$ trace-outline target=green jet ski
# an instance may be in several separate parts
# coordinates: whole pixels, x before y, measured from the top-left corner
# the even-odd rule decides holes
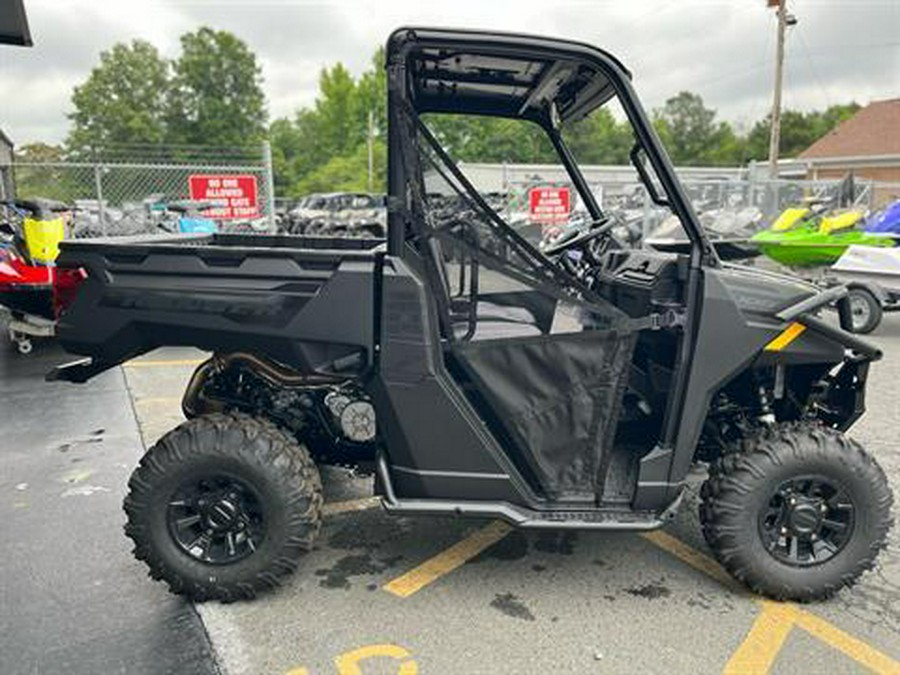
[[[781,264],[793,267],[811,267],[834,264],[851,245],[883,247],[893,247],[896,241],[892,236],[864,231],[858,227],[863,221],[864,213],[853,208],[829,213],[814,203],[808,206],[787,208],[767,229],[757,233],[750,240],[764,255]]]

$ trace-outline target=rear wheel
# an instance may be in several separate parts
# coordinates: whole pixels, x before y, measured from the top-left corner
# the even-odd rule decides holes
[[[863,571],[871,568],[880,549],[884,547],[891,524],[892,495],[882,469],[860,445],[837,431],[812,424],[781,425],[746,443],[742,451],[725,455],[710,467],[710,476],[701,493],[700,516],[704,534],[717,558],[729,572],[756,592],[779,599],[807,601],[828,597],[842,587],[852,585]]]
[[[296,568],[299,557],[311,548],[321,523],[322,488],[318,471],[305,448],[289,435],[267,421],[240,414],[212,414],[191,419],[170,432],[146,453],[131,478],[124,506],[127,515],[126,534],[135,542],[134,555],[147,564],[152,578],[165,581],[173,592],[198,600],[215,599],[226,601],[255,597],[256,593],[273,587]]]
[[[855,287],[848,290],[848,298],[851,312],[853,333],[867,334],[876,329],[882,320],[883,312],[881,304],[871,291],[864,288]]]

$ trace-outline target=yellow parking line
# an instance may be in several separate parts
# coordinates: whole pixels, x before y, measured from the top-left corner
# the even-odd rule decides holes
[[[862,665],[879,674],[900,675],[900,663],[821,618],[790,603],[778,603],[758,598],[757,603],[762,607],[762,611],[739,647],[726,665],[724,672],[729,675],[754,675],[768,673],[791,629],[795,626],[800,627],[824,643],[842,652]],[[660,547],[689,565],[731,588],[738,588],[737,583],[717,562],[663,531],[658,530],[640,535],[646,540]]]
[[[818,639],[832,646],[859,663],[877,673],[895,675],[900,675],[900,663],[882,653],[860,640],[839,629],[823,619],[804,610],[797,610],[796,624]]]
[[[363,671],[360,664],[364,661],[379,658],[389,658],[397,662],[398,668],[393,671],[399,675],[417,675],[418,667],[416,662],[408,651],[402,647],[392,644],[377,644],[363,647],[345,653],[335,658],[335,663],[339,675],[362,675]]]
[[[336,502],[325,503],[322,508],[322,515],[326,516],[350,512],[370,509],[380,504],[380,499],[376,497],[367,497],[363,498]]]
[[[744,587],[738,584],[738,582],[713,559],[689,546],[671,535],[661,530],[655,530],[649,532],[641,533],[641,537],[649,541],[672,555],[730,588],[736,590],[743,591]]]
[[[781,604],[768,601],[762,601],[763,608],[757,617],[744,640],[728,661],[723,671],[723,675],[764,675],[769,673],[776,659],[795,623],[797,609],[789,604]]]
[[[861,640],[845,632],[823,619],[790,603],[781,603],[757,598],[761,611],[744,640],[728,661],[723,672],[727,675],[762,675],[769,673],[791,630],[796,626],[876,673],[887,675],[900,675],[900,663]],[[500,521],[495,521],[385,585],[382,589],[399,597],[406,598],[455,569],[511,532],[512,527]],[[665,532],[659,530],[639,535],[697,570],[738,592],[747,592],[716,561]]]
[[[338,675],[362,675],[364,662],[380,659],[381,660],[390,659],[395,662],[396,670],[390,670],[398,675],[418,675],[418,664],[407,649],[396,645],[387,643],[368,645],[345,652],[335,657],[334,661]],[[289,669],[284,675],[310,675],[309,669],[301,666]],[[385,670],[379,669],[379,672],[389,672]],[[380,664],[386,667],[387,663]]]
[[[821,618],[790,603],[781,603],[765,600],[759,600],[762,610],[742,643],[729,660],[722,672],[726,675],[764,675],[769,673],[789,633],[795,626],[803,629],[824,643],[840,651],[861,665],[876,673],[887,675],[900,675],[900,664],[862,641],[843,631]]]
[[[502,521],[494,521],[447,549],[404,574],[392,580],[383,586],[383,590],[403,598],[408,597],[422,588],[459,567],[482,551],[506,536],[513,528]]]
[[[197,366],[205,361],[202,359],[173,359],[171,360],[134,360],[123,363],[123,367],[130,368],[146,368],[155,367],[178,366]]]

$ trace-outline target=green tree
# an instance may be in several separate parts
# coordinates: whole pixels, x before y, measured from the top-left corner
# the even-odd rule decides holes
[[[351,152],[365,136],[365,130],[356,113],[356,83],[342,63],[321,70],[319,78],[319,94],[312,108],[298,110],[292,123],[284,119],[277,121],[270,129],[270,137],[274,148],[273,152],[282,153],[297,178],[326,163],[331,159]]]
[[[563,138],[577,160],[583,164],[627,164],[629,160],[629,153],[634,142],[633,134],[627,122],[618,123],[609,110],[602,108],[593,112],[587,117],[566,126],[563,130]]]
[[[366,144],[360,144],[351,154],[332,157],[329,161],[310,172],[294,184],[292,192],[298,195],[320,192],[341,191],[366,191],[368,175],[368,149]],[[376,140],[373,146],[374,162],[376,166],[385,166],[387,157],[386,146],[382,140]],[[386,177],[384,171],[376,172],[373,189],[376,193],[386,191]]]
[[[314,115],[306,117],[306,123],[316,130],[317,151],[322,154],[320,158],[326,161],[329,156],[339,156],[352,151],[364,138],[364,128],[358,114],[357,91],[356,84],[346,67],[340,62],[329,69],[322,69],[319,80],[320,94],[315,104]]]
[[[792,157],[797,155],[858,111],[860,106],[854,102],[847,104],[834,105],[823,111],[814,111],[806,113],[787,109],[782,112],[779,148],[779,156]],[[771,115],[767,115],[764,119],[757,122],[753,127],[747,137],[747,158],[761,161],[768,158],[771,121]]]
[[[353,153],[366,136],[365,124],[360,116],[360,107],[356,83],[345,67],[339,63],[320,72],[319,83],[320,93],[312,108],[305,108],[298,111],[293,120],[283,119],[275,121],[270,128],[270,138],[273,150],[273,164],[284,173],[276,178],[276,194],[303,194],[309,191],[312,183],[320,184],[321,180],[301,182],[307,175],[337,159]],[[344,167],[338,162],[329,170],[334,176],[335,166]]]
[[[24,163],[45,162],[63,162],[65,159],[65,150],[62,146],[49,144],[41,142],[36,142],[23,145],[15,149],[15,161]]]
[[[436,115],[426,115],[426,123],[440,143],[454,159],[464,162],[482,162],[539,163],[553,161],[554,152],[545,132],[536,124],[521,120],[465,115]]]
[[[293,118],[276,120],[270,127],[277,194],[298,195],[314,191],[345,189],[359,190],[366,189],[368,113],[374,112],[376,185],[384,186],[386,163],[386,83],[383,49],[373,54],[372,66],[355,81],[343,64],[336,64],[320,72],[319,94],[313,106],[299,110]],[[764,119],[748,134],[738,134],[728,122],[716,120],[716,111],[706,107],[698,93],[680,92],[655,113],[654,123],[674,162],[683,165],[739,166],[754,157],[765,157],[769,127]],[[526,121],[459,115],[424,115],[427,125],[453,158],[463,162],[557,163],[558,159],[542,128]],[[607,109],[596,110],[586,118],[564,126],[563,137],[581,164],[627,164],[634,138],[628,121],[620,121]],[[854,103],[804,115],[786,112],[782,142],[783,148],[800,150],[857,109]]]
[[[385,64],[385,52],[383,46],[374,53],[371,62],[371,68],[362,74],[357,82],[356,93],[353,99],[355,124],[362,129],[367,130],[370,110],[372,112],[375,130],[378,137],[384,139],[386,135],[387,125],[387,84]]]
[[[167,104],[168,140],[176,143],[221,146],[236,146],[259,142],[265,137],[267,116],[261,70],[254,54],[243,41],[227,31],[216,31],[206,26],[181,37],[181,55],[174,64],[174,75],[168,91]]]
[[[716,114],[714,110],[706,108],[700,95],[682,90],[678,95],[667,100],[662,109],[656,111],[655,118],[657,129],[665,144],[672,160],[677,165],[693,165],[702,164],[714,141],[717,129],[714,122]]]
[[[272,150],[273,177],[276,194],[281,195],[287,194],[289,189],[302,173],[297,167],[303,158],[303,141],[300,131],[289,119],[279,118],[272,122],[269,128],[269,138]]]
[[[374,186],[383,190],[386,178],[386,154],[385,149],[387,126],[386,103],[386,81],[384,67],[384,51],[380,49],[374,54],[371,67],[356,80],[341,62],[320,71],[319,94],[313,106],[299,110],[293,119],[277,119],[269,129],[276,180],[276,193],[280,195],[301,195],[313,191],[345,189],[365,190],[368,182],[368,123],[370,110],[374,118]]]
[[[684,166],[732,166],[745,164],[748,149],[745,138],[737,135],[731,125],[724,121],[716,121],[716,111],[706,107],[701,96],[695,93],[684,91],[666,101],[665,105],[654,113],[654,124],[674,164]]]
[[[159,143],[166,139],[165,112],[169,66],[152,44],[141,40],[135,40],[128,44],[116,44],[110,50],[101,52],[99,65],[93,69],[85,82],[74,88],[72,99],[74,111],[68,115],[73,125],[65,145],[76,155],[116,144]]]
[[[854,115],[859,111],[861,106],[855,102],[851,102],[847,104],[840,104],[832,105],[823,112],[818,114],[817,125],[818,138],[831,131],[841,123]]]
[[[717,125],[711,144],[703,155],[704,163],[713,166],[744,166],[748,160],[747,151],[747,142],[745,137],[737,135],[731,125],[726,122],[721,122]]]
[[[62,146],[43,143],[30,143],[17,148],[15,152],[16,169],[15,174],[17,195],[22,198],[44,197],[66,201],[71,201],[80,194],[79,190],[84,188],[85,175],[62,166],[53,165],[65,161],[66,152]]]

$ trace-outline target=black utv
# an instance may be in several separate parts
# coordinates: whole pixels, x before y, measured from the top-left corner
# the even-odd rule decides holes
[[[845,433],[863,413],[867,370],[880,351],[818,315],[836,304],[843,327],[851,320],[843,287],[822,292],[797,280],[721,263],[697,218],[620,61],[587,44],[510,34],[403,27],[388,40],[388,240],[215,234],[63,242],[59,265],[84,269],[87,277],[60,322],[59,335],[67,351],[87,357],[56,369],[48,377],[77,382],[162,345],[191,345],[212,353],[191,378],[182,404],[187,421],[161,438],[144,456],[129,482],[126,531],[152,576],[193,599],[248,599],[292,572],[320,529],[323,498],[318,465],[356,466],[375,473],[375,489],[389,513],[489,517],[527,528],[646,530],[661,527],[677,511],[693,464],[709,464],[700,513],[705,538],[722,564],[748,587],[772,597],[805,600],[827,597],[871,567],[891,525],[892,496],[881,467]],[[541,253],[490,207],[432,128],[443,115],[487,116],[525,123],[554,149],[591,224]],[[566,129],[616,101],[633,130],[632,162],[651,197],[679,217],[690,243],[688,253],[621,248],[566,139]]]

